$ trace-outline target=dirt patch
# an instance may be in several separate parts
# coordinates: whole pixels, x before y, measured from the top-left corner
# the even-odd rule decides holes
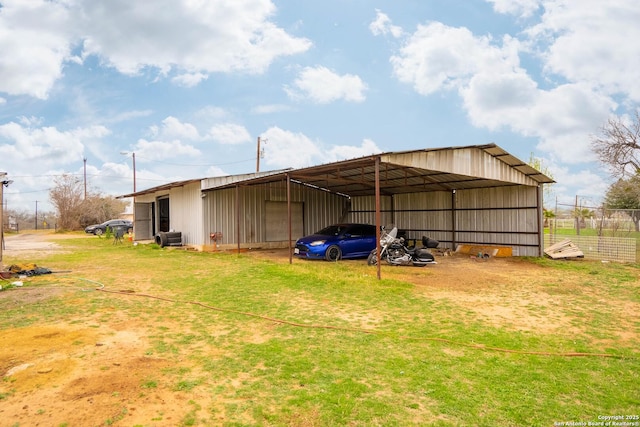
[[[21,399],[7,399],[0,407],[0,419],[4,420],[1,425],[104,425],[123,419],[130,425],[143,424],[154,418],[168,425],[182,417],[181,403],[166,401],[179,398],[180,394],[163,392],[162,387],[152,382],[159,377],[159,372],[171,365],[169,361],[144,355],[143,351],[147,347],[146,338],[133,328],[121,331],[102,326],[95,329],[65,324],[21,328],[0,332],[0,371],[3,377],[0,393],[7,395],[20,395]],[[155,384],[146,393],[145,384]]]
[[[64,253],[63,248],[54,241],[61,239],[80,238],[87,238],[91,237],[90,235],[74,234],[75,233],[65,234],[56,234],[46,229],[41,231],[32,231],[15,234],[5,234],[5,245],[3,251],[3,256],[8,257],[16,257],[21,258],[25,256],[30,256],[35,254],[40,255],[48,255],[54,253]]]

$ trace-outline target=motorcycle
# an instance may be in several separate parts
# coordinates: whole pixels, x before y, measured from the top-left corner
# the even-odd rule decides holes
[[[422,238],[423,248],[411,248],[405,245],[405,238],[397,238],[398,229],[395,227],[390,231],[382,230],[382,234],[380,240],[380,259],[385,261],[391,265],[410,265],[423,267],[429,264],[436,264],[434,257],[429,248],[435,248],[439,245],[439,241],[423,236]],[[368,257],[367,261],[368,265],[377,265],[377,248],[372,250]]]

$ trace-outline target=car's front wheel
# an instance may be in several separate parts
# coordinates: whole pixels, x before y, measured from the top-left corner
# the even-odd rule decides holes
[[[94,234],[98,236],[102,235],[103,234],[103,230],[99,228],[98,228],[94,230]]]
[[[341,249],[336,245],[332,245],[326,250],[325,255],[325,259],[328,261],[336,261],[340,259],[342,255]]]

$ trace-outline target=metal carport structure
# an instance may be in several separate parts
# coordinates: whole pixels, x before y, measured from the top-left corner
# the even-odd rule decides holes
[[[460,216],[456,210],[456,191],[475,190],[522,186],[535,189],[535,204],[520,207],[496,208],[486,208],[491,210],[504,209],[535,210],[535,232],[525,233],[531,235],[535,233],[536,243],[527,245],[537,247],[537,255],[542,257],[543,243],[542,212],[542,185],[555,182],[551,178],[510,154],[495,144],[439,148],[383,153],[311,167],[289,170],[261,177],[251,178],[216,188],[217,189],[236,187],[236,194],[241,187],[268,183],[286,179],[287,191],[289,237],[288,241],[290,262],[292,262],[291,207],[290,187],[291,182],[350,197],[375,196],[375,223],[379,234],[381,225],[381,197],[416,193],[447,192],[451,194],[451,205],[453,245],[457,244],[455,236],[462,232],[456,230],[456,215]],[[240,210],[236,205],[239,226]],[[465,230],[466,233],[489,233]],[[239,227],[237,241],[240,250]],[[380,277],[380,263],[378,263],[378,277]]]

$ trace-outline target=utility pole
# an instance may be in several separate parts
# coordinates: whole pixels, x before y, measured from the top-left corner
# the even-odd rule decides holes
[[[133,177],[133,191],[135,194],[136,190],[136,167],[135,156],[135,152],[121,151],[120,154],[123,155],[128,156],[130,153],[132,157]]]
[[[38,205],[38,201],[35,201],[35,230],[39,229],[38,228],[38,208],[37,210]]]
[[[86,169],[86,165],[87,159],[85,158],[87,157],[83,158],[84,166],[84,200],[86,200],[87,196],[87,182]]]
[[[134,194],[136,191],[136,169],[135,152],[132,152],[132,156],[133,174],[133,188]],[[135,201],[135,196],[134,199]]]
[[[260,136],[258,136],[257,141],[257,147],[256,166],[256,173],[259,172],[260,164],[260,144],[261,140]]]
[[[257,146],[256,167],[256,173],[259,172],[260,168],[260,158],[264,156],[264,149],[261,148],[261,142],[267,143],[267,139],[266,138],[262,139],[263,138],[259,137],[257,139]]]

